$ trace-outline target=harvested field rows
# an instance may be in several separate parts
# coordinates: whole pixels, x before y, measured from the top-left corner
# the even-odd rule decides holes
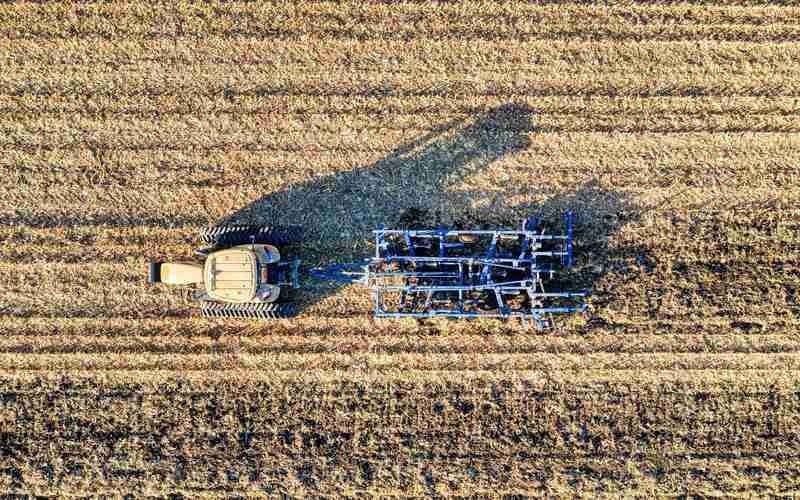
[[[146,5],[135,2],[45,4],[25,2],[0,5],[0,356],[0,491],[55,496],[126,493],[199,497],[247,495],[535,494],[602,497],[657,495],[793,496],[800,492],[800,304],[800,63],[800,9],[791,2],[715,1],[541,2],[300,2]],[[227,221],[305,225],[308,239],[293,250],[307,267],[362,258],[370,249],[371,228],[395,224],[409,207],[422,210],[429,224],[517,226],[523,217],[540,211],[552,221],[570,207],[578,213],[576,267],[567,279],[594,292],[586,316],[561,319],[545,333],[498,321],[374,320],[368,292],[354,286],[336,288],[304,277],[298,318],[267,323],[202,319],[184,291],[145,285],[148,258],[189,259],[201,227]]]
[[[636,372],[640,387],[632,395],[628,371],[594,372],[585,376],[579,389],[573,382],[575,372],[550,372],[544,377],[527,372],[452,374],[423,374],[408,370],[376,376],[360,372],[326,372],[331,375],[250,372],[207,372],[199,377],[161,372],[112,372],[111,376],[77,374],[68,381],[47,375],[9,375],[3,405],[15,407],[14,417],[58,439],[65,449],[63,467],[42,467],[26,476],[32,492],[76,492],[100,483],[124,491],[173,489],[193,496],[206,489],[209,482],[225,483],[227,492],[246,493],[256,481],[263,492],[305,493],[309,488],[335,492],[446,494],[494,489],[510,492],[545,487],[554,494],[569,494],[573,489],[635,493],[645,487],[665,492],[726,493],[793,491],[799,461],[795,450],[796,372],[726,372]],[[50,461],[45,450],[23,444],[11,452],[28,459],[8,462],[22,466],[29,460]],[[70,413],[58,416],[41,410],[66,405]],[[765,477],[775,477],[770,487],[762,484]],[[636,455],[635,465],[621,457]]]

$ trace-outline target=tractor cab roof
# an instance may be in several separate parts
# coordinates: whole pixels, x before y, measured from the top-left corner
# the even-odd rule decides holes
[[[238,247],[215,252],[209,255],[205,263],[204,272],[206,291],[212,299],[228,302],[249,302],[256,296],[257,286],[258,260],[252,249]]]

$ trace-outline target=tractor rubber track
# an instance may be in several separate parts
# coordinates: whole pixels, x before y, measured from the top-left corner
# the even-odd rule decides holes
[[[286,303],[253,303],[235,304],[211,302],[204,302],[200,305],[203,316],[208,317],[225,318],[248,319],[261,319],[265,320],[290,318],[297,314],[296,304]]]
[[[302,228],[298,226],[277,226],[273,227],[250,225],[224,225],[206,228],[201,233],[200,238],[204,244],[222,247],[241,245],[253,242],[257,244],[287,245],[301,241],[302,237]]]

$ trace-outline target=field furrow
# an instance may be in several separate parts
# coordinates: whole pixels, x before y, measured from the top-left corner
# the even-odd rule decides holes
[[[468,21],[474,24],[487,21],[526,22],[532,24],[544,18],[559,17],[581,25],[588,21],[625,22],[633,24],[686,21],[694,24],[735,22],[770,25],[780,21],[800,21],[800,8],[765,6],[750,7],[744,2],[728,6],[723,2],[709,2],[705,9],[697,9],[688,4],[672,4],[638,5],[612,2],[606,9],[576,2],[538,3],[507,5],[484,1],[461,5],[442,3],[423,5],[412,2],[405,2],[393,8],[378,2],[362,5],[353,1],[340,3],[310,2],[284,7],[277,4],[202,6],[184,2],[179,3],[172,9],[145,11],[133,8],[130,2],[109,5],[63,6],[38,6],[22,4],[3,10],[3,19],[34,17],[42,21],[60,21],[85,18],[123,19],[129,17],[141,23],[150,20],[160,21],[166,18],[183,18],[195,16],[198,21],[214,14],[206,23],[229,24],[236,21],[265,19],[277,22],[300,18],[305,25],[314,20],[337,21],[341,24],[358,24],[364,21],[379,22],[384,20],[401,21]]]
[[[224,95],[176,95],[74,96],[0,95],[0,113],[7,126],[17,121],[31,126],[40,126],[68,115],[100,117],[107,120],[130,117],[142,120],[172,115],[187,118],[198,118],[209,112],[233,119],[251,120],[257,117],[264,122],[281,126],[303,119],[321,130],[361,127],[372,128],[391,128],[426,125],[440,121],[444,123],[455,118],[465,118],[505,104],[503,97],[475,96],[458,99],[446,96],[417,98],[366,96],[360,98],[272,96],[245,96],[231,91]],[[596,114],[612,116],[625,115],[637,117],[683,114],[691,116],[722,116],[738,113],[759,116],[791,116],[798,113],[797,99],[790,97],[706,96],[612,97],[533,97],[517,96],[514,100],[516,106],[527,108],[531,113],[562,116]],[[30,113],[36,113],[36,119],[31,121]]]
[[[212,35],[233,38],[239,36],[298,41],[306,37],[365,41],[416,38],[439,40],[528,40],[532,39],[675,40],[701,39],[774,42],[793,40],[799,16],[797,8],[769,8],[725,7],[693,9],[686,5],[603,8],[575,4],[534,6],[519,10],[500,10],[488,3],[475,10],[458,9],[442,4],[422,9],[411,4],[395,8],[379,5],[356,6],[355,4],[307,6],[288,10],[267,6],[225,8],[184,4],[143,12],[126,6],[31,8],[25,5],[0,12],[4,23],[3,36],[15,39],[56,39],[98,37],[141,38],[148,39],[175,36]]]
[[[148,352],[139,355],[122,352],[106,353],[101,350],[89,353],[24,354],[0,352],[0,361],[5,368],[11,370],[43,370],[66,371],[101,370],[167,370],[179,372],[214,370],[316,371],[374,370],[398,372],[402,370],[427,371],[455,371],[506,372],[511,370],[544,371],[626,370],[630,371],[649,370],[796,370],[800,368],[800,353],[746,353],[740,354],[670,353],[625,354],[621,353],[559,354],[521,354],[501,352],[497,353],[457,354],[382,353],[364,352],[350,354],[328,353],[289,353],[253,354],[233,350],[196,354]]]
[[[0,341],[0,353],[10,355],[103,354],[124,355],[131,359],[140,354],[171,355],[207,355],[219,354],[256,356],[294,368],[290,363],[296,361],[298,367],[310,363],[324,363],[327,358],[334,364],[348,361],[344,356],[352,356],[351,362],[380,363],[383,358],[393,363],[402,362],[406,354],[419,357],[418,364],[453,363],[453,369],[464,369],[462,364],[475,362],[475,355],[495,356],[487,365],[506,370],[522,363],[540,363],[536,369],[568,369],[584,361],[591,366],[626,365],[636,363],[662,365],[670,354],[682,354],[675,363],[690,366],[715,363],[726,366],[743,364],[747,354],[762,355],[757,364],[771,360],[794,364],[794,356],[800,352],[800,337],[773,334],[774,326],[754,324],[750,334],[683,334],[657,335],[628,332],[623,334],[599,334],[590,339],[574,335],[535,335],[512,341],[508,336],[470,331],[447,331],[442,334],[408,338],[390,334],[385,326],[375,324],[373,335],[326,335],[308,336],[290,335],[285,326],[267,336],[260,335],[212,338],[213,321],[187,320],[183,322],[187,332],[170,335],[164,320],[91,322],[80,320],[59,329],[13,336],[13,326]],[[83,335],[70,335],[70,327],[77,323],[87,328]],[[377,361],[360,357],[365,351],[376,356]],[[92,325],[99,331],[91,336]],[[651,360],[643,358],[649,354],[655,355]]]
[[[574,352],[612,351],[645,352],[651,348],[656,351],[695,352],[695,345],[697,351],[778,352],[771,342],[777,342],[791,353],[794,345],[788,339],[800,328],[800,320],[773,316],[739,316],[733,321],[722,318],[710,318],[697,321],[679,319],[661,322],[644,319],[633,321],[622,318],[617,322],[596,322],[583,330],[558,329],[554,334],[558,339],[551,339],[529,332],[524,336],[518,334],[524,332],[517,325],[491,321],[477,327],[477,322],[452,323],[439,320],[421,324],[413,320],[372,320],[362,315],[327,317],[314,315],[310,317],[299,317],[291,321],[269,322],[225,321],[196,317],[153,319],[130,319],[108,316],[101,319],[91,318],[3,317],[4,333],[9,337],[51,338],[56,337],[114,338],[121,342],[127,341],[126,337],[169,337],[179,343],[181,338],[190,338],[194,341],[214,341],[217,346],[252,340],[269,344],[274,336],[278,343],[291,336],[300,345],[316,342],[337,344],[363,337],[376,337],[354,345],[359,349],[371,340],[383,346],[391,336],[394,345],[408,346],[408,352],[448,352],[443,345],[453,343],[453,349],[476,350],[484,346],[505,345],[504,349],[511,352],[524,352],[530,344],[547,353],[550,345],[571,345]],[[606,343],[617,336],[623,336],[616,348]],[[583,334],[590,328],[597,340]],[[466,347],[465,342],[475,344],[475,348]],[[392,347],[386,347],[386,351],[400,351]],[[634,347],[644,336],[646,341]]]
[[[126,73],[99,71],[93,68],[70,68],[66,71],[45,74],[26,68],[0,76],[0,94],[22,96],[27,94],[43,96],[97,96],[130,95],[154,96],[179,95],[184,93],[211,96],[237,95],[264,97],[278,96],[339,97],[349,96],[376,97],[381,96],[424,97],[458,96],[514,97],[591,96],[621,97],[700,96],[727,96],[797,97],[800,92],[793,72],[777,73],[764,67],[740,72],[705,73],[701,70],[690,73],[663,73],[648,65],[635,72],[608,73],[595,71],[584,71],[569,75],[557,70],[548,75],[533,71],[526,75],[492,72],[465,75],[458,79],[451,78],[448,73],[374,74],[355,72],[346,74],[308,73],[303,71],[287,74],[256,67],[219,68],[211,72],[191,66],[180,72],[165,72],[163,66],[145,67],[136,72]]]
[[[440,128],[435,125],[466,121],[467,116],[421,116],[395,117],[391,123],[380,125],[379,119],[346,118],[304,127],[302,118],[293,119],[278,115],[270,116],[254,115],[249,117],[241,116],[219,117],[215,123],[203,123],[192,117],[160,118],[121,117],[117,119],[76,118],[66,119],[58,116],[22,124],[12,118],[0,119],[0,130],[7,144],[25,147],[35,146],[38,138],[48,137],[50,144],[80,144],[79,140],[98,149],[134,146],[148,140],[158,140],[163,127],[167,127],[174,135],[177,145],[191,146],[198,137],[206,137],[206,144],[228,140],[239,143],[274,144],[276,148],[289,147],[288,141],[312,140],[322,147],[338,147],[346,150],[367,133],[405,140],[434,133]],[[776,132],[797,133],[800,114],[777,114],[710,115],[700,112],[696,115],[675,113],[651,113],[621,117],[616,114],[594,114],[590,116],[578,116],[574,114],[544,113],[536,114],[536,119],[508,131],[522,135],[533,132],[606,132],[610,133],[719,132],[727,133],[758,132]]]
[[[432,44],[423,40],[401,40],[347,41],[306,39],[303,44],[287,41],[218,37],[205,35],[206,44],[196,45],[194,37],[183,36],[149,40],[135,39],[75,39],[68,43],[44,40],[0,39],[0,59],[11,68],[49,64],[48,70],[61,66],[104,65],[110,70],[136,71],[138,64],[170,64],[177,68],[195,64],[214,64],[232,67],[254,65],[264,68],[283,69],[335,70],[403,72],[416,71],[422,63],[432,71],[500,70],[513,71],[557,68],[602,71],[604,66],[618,68],[626,63],[667,67],[686,65],[737,68],[753,65],[771,66],[795,65],[800,51],[794,43],[770,44],[751,42],[676,41],[666,42],[587,42],[558,40],[538,41],[496,41],[474,40],[467,44]]]

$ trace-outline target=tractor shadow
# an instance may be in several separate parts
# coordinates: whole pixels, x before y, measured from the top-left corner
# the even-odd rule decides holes
[[[590,180],[575,190],[558,191],[537,184],[535,173],[530,174],[533,184],[524,186],[501,183],[501,189],[485,190],[478,175],[491,177],[490,165],[531,147],[531,133],[536,131],[534,110],[525,105],[511,103],[499,106],[475,115],[456,119],[437,127],[419,138],[397,146],[384,157],[365,167],[318,178],[264,196],[217,222],[269,225],[301,225],[304,229],[304,243],[288,251],[301,258],[305,269],[327,264],[360,261],[373,253],[372,230],[378,226],[437,226],[477,227],[483,225],[498,227],[517,227],[525,216],[540,214],[556,224],[564,210],[574,209],[579,217],[576,229],[578,264],[582,270],[570,277],[580,281],[569,284],[573,289],[590,288],[600,275],[609,251],[608,241],[634,210],[627,195],[603,189],[598,181]],[[301,311],[335,293],[342,285],[314,282],[305,272],[301,290],[296,294]],[[542,194],[542,202],[534,204],[510,204],[509,200],[532,190]],[[535,167],[520,162],[517,168],[535,171]],[[366,314],[367,309],[342,314]],[[560,232],[560,226],[551,225],[551,232]],[[591,258],[579,257],[591,253]]]

